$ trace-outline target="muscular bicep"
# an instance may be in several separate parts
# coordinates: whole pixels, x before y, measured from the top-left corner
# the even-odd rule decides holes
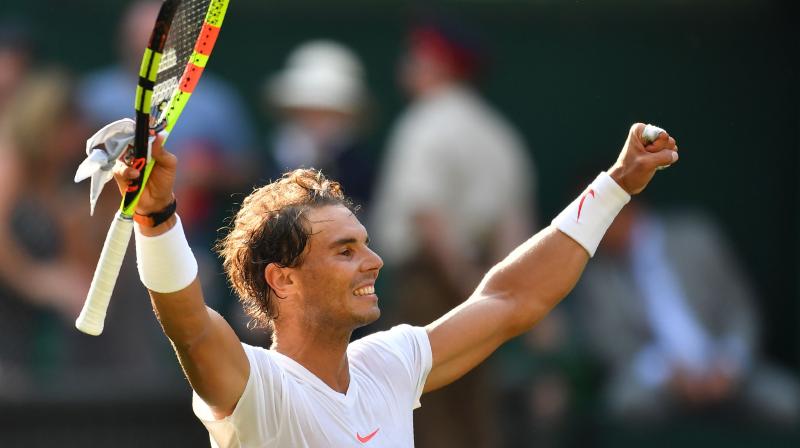
[[[232,413],[245,388],[250,370],[248,358],[238,338],[228,323],[215,311],[207,307],[203,300],[199,281],[195,280],[190,286],[179,292],[167,294],[151,293],[159,319],[166,334],[171,340],[182,367],[192,387],[209,407],[216,418],[226,417]]]

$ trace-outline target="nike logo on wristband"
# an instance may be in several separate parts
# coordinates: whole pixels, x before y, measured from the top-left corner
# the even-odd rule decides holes
[[[357,431],[356,436],[356,437],[359,442],[363,444],[369,442],[378,432],[380,428],[377,428],[371,433],[366,436],[362,437]]]
[[[579,204],[577,216],[576,222],[577,221],[579,222],[583,205],[585,200],[588,195],[591,195],[594,199],[595,195],[595,192],[591,188],[583,195]]]

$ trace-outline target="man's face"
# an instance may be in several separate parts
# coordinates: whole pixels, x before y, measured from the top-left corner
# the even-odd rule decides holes
[[[371,323],[381,316],[374,288],[375,282],[383,263],[380,257],[368,247],[368,238],[366,230],[353,213],[344,206],[332,205],[312,209],[306,213],[311,226],[311,231],[301,265],[296,268],[297,290],[305,318],[313,324],[329,325],[333,328],[348,326],[355,328]]]

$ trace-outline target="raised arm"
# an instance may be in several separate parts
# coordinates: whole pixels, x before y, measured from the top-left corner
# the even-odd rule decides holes
[[[185,373],[194,390],[209,406],[217,419],[231,414],[243,392],[249,375],[249,363],[241,344],[232,329],[220,315],[205,305],[199,279],[191,280],[193,258],[190,254],[177,217],[173,215],[166,221],[154,227],[136,225],[137,256],[144,284],[148,287],[156,315],[166,335],[170,339]],[[152,153],[156,162],[137,206],[136,214],[145,215],[165,209],[174,201],[173,187],[177,163],[176,157],[162,148],[161,137],[152,146]],[[121,190],[127,187],[127,180],[137,177],[140,172],[119,162],[115,169],[115,177]],[[181,284],[176,278],[178,272],[189,273],[189,281]],[[188,257],[178,257],[184,253]]]
[[[593,249],[585,240],[579,243],[583,238],[570,231],[571,237],[552,223],[511,252],[508,256],[489,271],[469,299],[427,327],[433,354],[433,367],[426,382],[425,391],[435,390],[452,382],[466,373],[487,357],[504,342],[528,330],[547,314],[575,285]],[[611,184],[593,185],[594,189],[605,188],[608,195],[616,196],[615,200],[640,192],[649,183],[658,167],[667,166],[677,160],[677,148],[673,139],[663,132],[651,144],[645,145],[642,136],[645,124],[635,124],[631,128],[626,142],[617,161],[608,171]],[[590,188],[567,211],[580,212],[586,200],[596,200],[602,194]]]

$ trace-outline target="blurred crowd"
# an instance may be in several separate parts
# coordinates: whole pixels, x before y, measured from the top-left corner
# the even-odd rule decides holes
[[[360,215],[386,264],[379,286],[383,315],[379,322],[357,332],[356,337],[403,322],[424,326],[467,298],[488,268],[550,220],[538,214],[540,194],[535,157],[549,148],[530,148],[507,117],[482,96],[477,81],[492,76],[490,52],[474,29],[448,18],[432,17],[410,27],[398,66],[398,85],[407,97],[406,109],[395,120],[387,141],[375,147],[371,116],[382,108],[369,93],[369,69],[351,47],[329,39],[309,40],[287,49],[285,67],[264,75],[261,91],[267,117],[250,116],[238,87],[215,73],[206,73],[167,145],[181,159],[176,194],[183,225],[199,261],[206,301],[226,316],[246,342],[267,345],[269,335],[253,331],[226,284],[212,246],[241,193],[294,167],[316,167],[338,180],[361,208]],[[723,229],[707,214],[686,210],[661,210],[636,199],[618,217],[573,293],[533,330],[503,347],[487,363],[449,387],[425,396],[415,415],[416,444],[419,448],[592,446],[586,439],[608,425],[659,428],[700,419],[733,426],[752,425],[778,431],[796,430],[800,417],[800,392],[797,375],[765,358],[760,340],[759,299]],[[139,0],[120,17],[117,62],[90,73],[76,73],[38,59],[33,30],[17,20],[0,22],[0,252],[0,404],[114,402],[118,400],[187,401],[190,393],[150,307],[130,249],[117,284],[103,335],[96,338],[81,334],[72,326],[84,299],[107,228],[119,204],[115,190],[102,195],[93,218],[88,215],[88,186],[73,184],[72,175],[85,154],[84,141],[104,124],[133,114],[133,93],[140,57],[159,3]]]

